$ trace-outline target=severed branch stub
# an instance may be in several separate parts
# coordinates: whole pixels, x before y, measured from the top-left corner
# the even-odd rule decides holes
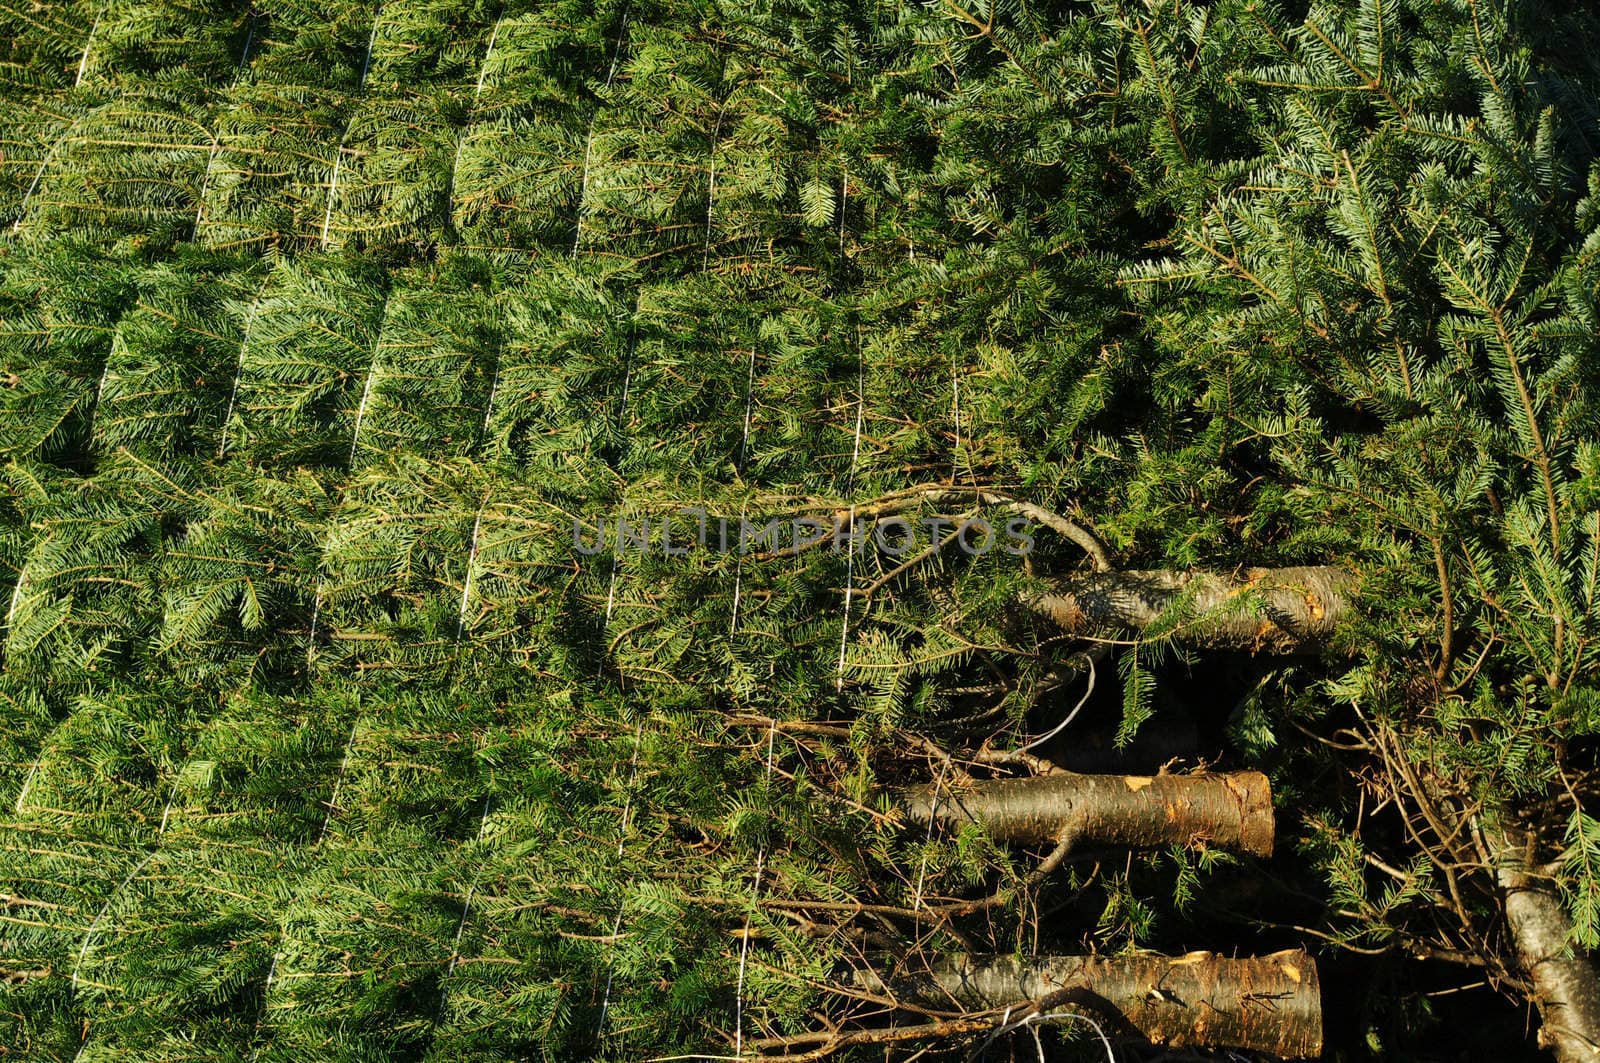
[[[1496,865],[1495,874],[1503,899],[1506,924],[1520,972],[1531,984],[1531,998],[1541,1014],[1540,1045],[1550,1050],[1559,1063],[1600,1063],[1600,983],[1589,957],[1571,944],[1573,921],[1553,882],[1530,867],[1534,841],[1530,832],[1509,823],[1487,823],[1482,830]]]
[[[985,781],[955,793],[924,788],[902,792],[902,806],[909,820],[925,824],[932,818],[948,828],[974,822],[982,824],[999,841],[1021,844],[1055,844],[1061,852],[1085,844],[1137,848],[1204,843],[1265,857],[1273,853],[1274,821],[1269,780],[1258,771],[1239,772],[1187,775],[1089,775],[1062,771],[1034,778]]]
[[[1054,591],[1033,597],[1026,605],[1065,631],[1074,634],[1101,634],[1120,631],[1144,632],[1172,621],[1170,636],[1178,642],[1201,647],[1286,653],[1326,646],[1351,612],[1349,597],[1355,586],[1355,575],[1334,565],[1248,569],[1238,574],[1160,570],[1097,572],[1061,583]]]
[[[858,971],[854,977],[861,989],[928,1006],[947,1007],[953,1002],[974,1012],[1031,1005],[1040,1015],[1085,1014],[1096,1019],[1109,1035],[1174,1048],[1226,1048],[1267,1053],[1287,1059],[1314,1058],[1322,1053],[1323,1030],[1319,977],[1314,961],[1304,950],[1290,950],[1261,957],[1230,958],[1203,951],[1180,957],[1141,954],[1110,957],[1084,956],[966,956],[883,977],[873,971]]]

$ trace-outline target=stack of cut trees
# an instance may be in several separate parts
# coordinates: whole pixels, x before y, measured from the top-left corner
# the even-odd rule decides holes
[[[1175,1048],[1235,1049],[1294,1059],[1318,1057],[1324,1044],[1321,996],[1316,963],[1303,948],[1240,959],[1202,951],[1176,957],[1138,953],[1126,955],[966,956],[908,961],[856,976],[862,989],[920,1006],[996,1016],[996,1029],[1014,1029],[1025,1023],[1087,1018],[1107,1037]],[[997,841],[1049,850],[1028,881],[1039,883],[1076,850],[1206,846],[1266,858],[1273,853],[1275,829],[1270,781],[1258,771],[1194,774],[1084,774],[1056,769],[1031,777],[973,781],[961,787],[919,787],[900,794],[902,811],[912,823],[949,828],[977,823]],[[1284,652],[1328,647],[1345,612],[1350,576],[1335,568],[1255,570],[1235,576],[1162,572],[1098,572],[1026,603],[1031,612],[1070,632],[1139,631],[1179,609],[1193,619],[1178,624],[1175,638],[1214,649]],[[1005,899],[999,894],[954,908],[967,914]]]

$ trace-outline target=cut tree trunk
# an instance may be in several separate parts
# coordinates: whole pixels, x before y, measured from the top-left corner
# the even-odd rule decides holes
[[[1034,778],[980,782],[962,790],[923,788],[903,792],[902,801],[907,817],[922,824],[932,820],[950,828],[974,822],[984,825],[997,840],[1022,844],[1054,844],[1066,848],[1087,844],[1138,848],[1205,843],[1266,857],[1271,855],[1274,839],[1274,821],[1269,780],[1259,772],[1244,771],[1220,774],[1186,775],[1088,775],[1062,771]]]
[[[1248,569],[1240,574],[1156,570],[1094,573],[1073,580],[1031,600],[1031,608],[1067,632],[1085,634],[1124,631],[1144,632],[1175,606],[1180,612],[1173,614],[1172,638],[1195,646],[1286,653],[1328,645],[1341,621],[1351,613],[1348,596],[1356,581],[1348,570],[1329,566]]]
[[[1013,1007],[1010,1018],[1019,1021],[1031,1013],[1019,1005],[1031,1005],[1041,1014],[1077,1013],[1093,1018],[1111,1036],[1175,1048],[1227,1048],[1268,1053],[1285,1058],[1309,1058],[1321,1055],[1323,1038],[1319,979],[1315,963],[1302,949],[1253,958],[1228,958],[1204,951],[1177,958],[1156,955],[1020,957],[1008,956],[968,957],[884,978],[873,972],[858,972],[856,982],[866,990],[931,1007],[959,1006],[974,1012]]]
[[[1532,837],[1520,828],[1505,826],[1485,829],[1485,835],[1496,860],[1496,879],[1502,894],[1507,926],[1519,969],[1532,986],[1532,998],[1541,1015],[1540,1044],[1551,1051],[1559,1063],[1600,1063],[1600,986],[1594,967],[1582,952],[1571,944],[1572,921],[1549,877],[1534,872]]]

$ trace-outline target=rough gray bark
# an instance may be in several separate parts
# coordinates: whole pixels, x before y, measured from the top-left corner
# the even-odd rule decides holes
[[[1261,772],[1242,772],[1196,775],[1087,775],[1063,771],[1033,778],[981,782],[962,790],[923,788],[903,792],[902,803],[908,818],[924,824],[933,819],[950,828],[974,821],[982,824],[999,840],[1024,844],[1054,844],[1066,847],[1085,844],[1140,848],[1173,844],[1192,845],[1200,842],[1270,857],[1275,833],[1270,784]]]
[[[992,956],[966,957],[883,978],[871,971],[858,973],[856,980],[863,989],[932,1007],[949,1007],[952,1003],[973,1011],[1033,1005],[1046,1015],[1068,1011],[1093,1017],[1109,1035],[1171,1047],[1227,1048],[1268,1053],[1285,1058],[1311,1058],[1321,1054],[1323,1038],[1319,979],[1314,961],[1301,949],[1252,958],[1229,958],[1202,951],[1178,958],[1153,955],[1036,957]]]
[[[1356,581],[1349,571],[1331,566],[1252,568],[1238,574],[1157,570],[1093,573],[1073,580],[1030,601],[1030,607],[1066,631],[1083,634],[1146,630],[1167,610],[1182,601],[1182,619],[1171,633],[1176,640],[1198,646],[1282,653],[1311,648],[1330,642],[1340,622],[1350,614],[1349,595]]]
[[[1564,905],[1548,877],[1536,874],[1532,867],[1532,839],[1527,832],[1508,825],[1488,828],[1484,833],[1495,859],[1497,883],[1501,891],[1509,933],[1520,971],[1532,985],[1532,998],[1541,1013],[1540,1044],[1551,1051],[1559,1063],[1600,1063],[1600,981],[1586,956],[1569,945],[1572,923]]]

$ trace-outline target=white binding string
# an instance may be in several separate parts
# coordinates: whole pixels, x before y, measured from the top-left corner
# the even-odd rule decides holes
[[[489,500],[487,491],[476,513],[469,548],[455,639],[455,647],[459,650],[463,638],[465,619],[473,587],[483,513]],[[493,55],[501,25],[505,16],[505,8],[503,4],[492,28],[473,93],[473,112],[475,113],[482,91],[488,67]],[[498,389],[501,360],[497,353],[496,362],[479,437],[486,437],[490,426]],[[467,140],[468,129],[464,127],[451,168],[452,203],[454,183],[461,152]],[[473,119],[469,114],[468,128]],[[457,942],[461,935],[458,929]]]
[[[1033,1035],[1036,1043],[1040,1063],[1047,1063],[1042,1044],[1039,1040],[1036,1027],[1043,1022],[1061,1020],[1080,1021],[1092,1028],[1105,1051],[1108,1063],[1116,1063],[1114,1049],[1101,1024],[1091,1017],[1078,1011],[1061,1010],[1045,1013],[1033,1013],[1013,1022],[1008,1021],[1013,1007],[1008,1007],[1002,1017],[1000,1024],[969,1058],[969,1063],[979,1057],[995,1040],[1004,1035],[1026,1027]]]
[[[843,691],[844,673],[851,607],[853,595],[853,578],[856,537],[855,523],[857,507],[853,499],[849,511],[849,528],[847,540],[847,567],[842,626],[836,673],[836,691]],[[849,485],[853,497],[856,469],[859,458],[864,412],[864,353],[860,346],[859,333],[857,339],[858,367],[857,396],[857,410]]]
[[[251,305],[241,336],[238,362],[230,391],[229,401],[221,427],[221,433],[217,455],[218,461],[224,457],[228,441],[228,433],[232,415],[235,408],[244,369],[246,353],[252,328],[256,319],[263,296],[271,278],[271,270],[269,269]]]
[[[472,590],[479,547],[480,533],[483,513],[489,499],[487,492],[483,501],[478,508],[472,532],[461,599],[458,611],[458,621],[455,638],[455,645],[458,650],[463,637],[465,620]]]
[[[480,431],[480,445],[486,440],[492,419],[492,413],[497,396],[504,351],[502,349],[496,351],[495,366],[491,381],[491,386],[486,405],[484,417]]]
[[[618,422],[619,432],[626,424],[626,410],[631,388],[631,375],[633,366],[634,344],[633,325],[642,305],[642,287],[637,295],[628,334],[624,379],[619,403]],[[624,518],[618,514],[615,541],[610,574],[605,617],[608,625],[613,616],[623,543],[622,526]],[[604,525],[601,521],[601,534],[603,539]]]
[[[585,151],[571,260],[575,262],[580,251],[584,213],[589,177],[589,167],[594,125],[599,113],[598,105],[588,124]],[[623,519],[619,513],[617,520],[616,537],[609,580],[605,618],[608,624],[613,616],[623,539],[621,532]],[[633,320],[630,322],[624,378],[619,405],[618,421],[619,431],[625,424],[633,364]],[[612,57],[604,85],[608,90],[612,83],[618,66],[623,37],[627,28],[629,9],[624,5],[612,51]],[[636,298],[633,318],[637,318],[642,301],[642,286]],[[602,538],[604,525],[602,521],[601,528]]]
[[[629,324],[626,345],[624,378],[619,403],[617,424],[619,433],[625,430],[634,354],[634,327],[642,305],[643,287],[638,290]],[[642,721],[636,728],[627,790],[625,797],[616,853],[619,864],[623,856],[632,807],[632,796],[638,773],[638,757],[642,736]],[[605,616],[608,626],[614,613],[622,547],[621,518],[619,513],[609,580]],[[583,202],[587,187],[589,154],[597,111],[589,122],[577,221],[571,260],[576,262],[582,233]],[[597,1043],[603,1038],[614,981],[615,966],[608,956],[601,1009],[597,1021],[595,1036]],[[609,87],[616,72],[623,36],[627,28],[628,8],[624,5],[613,49],[613,54],[605,85]],[[608,945],[614,947],[622,929],[627,899],[625,893],[618,904]],[[603,541],[604,520],[599,525]]]
[[[458,621],[455,636],[455,649],[459,651],[463,638],[465,621],[475,579],[476,564],[479,553],[482,517],[493,492],[487,488],[476,512],[471,535],[461,598],[458,609]],[[497,350],[495,368],[480,430],[479,446],[481,445],[489,430],[497,394],[503,350]],[[493,40],[491,35],[491,49]]]
[[[347,740],[333,791],[330,797],[328,809],[317,839],[319,845],[326,835],[332,819],[338,808],[338,802],[349,763],[354,743],[361,719],[360,708],[358,704]]]
[[[393,291],[385,294],[384,302],[376,325],[372,347],[372,355],[354,422],[351,448],[347,461],[347,474],[353,472],[366,407],[374,379],[381,367],[382,339]],[[318,578],[314,594],[314,602],[306,653],[308,669],[313,661],[320,616],[320,608],[324,598],[327,574],[319,559]],[[324,556],[333,531],[332,522],[321,543],[321,551]]]
[[[361,716],[358,704],[344,751],[335,785],[324,820],[314,845],[320,846],[325,839],[329,825],[336,809],[339,795],[345,776]],[[253,1027],[252,1037],[259,1033],[270,1005],[270,993],[282,955],[283,940],[287,933],[286,922],[280,921],[278,940],[263,986],[262,995],[262,1007]],[[262,1045],[257,1044],[248,1058],[253,1062],[259,1055]]]
[[[758,849],[752,888],[751,907],[746,913],[741,939],[735,998],[735,1058],[742,1058],[745,985],[753,917],[759,907],[767,850],[764,842]],[[747,379],[741,440],[735,463],[735,475],[742,477],[752,420],[756,344],[751,343],[747,366]],[[741,504],[740,521],[740,543],[736,554],[735,583],[729,629],[730,637],[736,632],[738,621],[742,587],[743,531],[746,509]],[[712,144],[711,177],[708,201],[706,240],[702,271],[706,268],[711,237],[715,186],[715,131]],[[769,721],[764,775],[769,786],[772,775],[776,720]],[[723,114],[719,109],[718,128]]]
[[[132,880],[149,862],[156,854],[157,850],[153,847],[127,874],[113,892],[109,895],[85,933],[72,971],[71,986],[75,993],[79,980],[79,971],[101,920],[106,916],[116,899]]]
[[[918,875],[914,889],[913,912],[920,912],[923,902],[923,896],[928,860],[928,849],[931,844],[937,817],[938,806],[942,791],[942,786],[949,764],[941,764],[940,772],[935,781],[923,851],[919,863]]]
[[[320,250],[326,250],[327,246],[332,212],[336,203],[337,189],[351,123],[347,118],[344,126],[336,153],[335,165],[333,170],[320,240]],[[380,4],[375,12],[358,85],[357,93],[363,92],[370,66],[370,61],[384,6]],[[351,111],[354,118],[354,104]]]
[[[75,119],[51,145],[41,162],[18,208],[18,215],[12,226],[12,233],[16,234],[20,229],[26,216],[28,205],[38,188],[44,174],[60,147],[69,140],[79,125],[88,118],[90,114],[84,114]]]
[[[505,16],[505,9],[503,4],[494,23],[483,60],[480,67],[466,124],[461,129],[461,133],[450,171],[448,201],[454,218],[455,186],[462,152],[469,138],[470,129],[475,118],[489,64],[492,58],[500,28]]]
[[[383,331],[386,324],[390,301],[390,294],[386,293],[373,341],[371,357],[354,421],[351,447],[347,463],[347,472],[353,471],[355,460],[358,452],[359,440],[374,381],[382,369],[382,345]]]
[[[856,549],[856,534],[855,521],[857,508],[853,498],[859,459],[864,415],[864,352],[861,346],[860,329],[858,325],[855,339],[858,358],[856,413],[853,448],[848,481],[848,491],[852,499],[849,511],[849,529],[846,543],[847,553],[847,568],[840,643],[836,672],[836,691],[842,693],[851,606],[853,597],[854,561]],[[849,176],[846,168],[842,180],[838,236],[838,253],[843,259]]]
[[[15,803],[14,813],[20,815],[24,810],[26,799],[36,776],[43,758],[43,752],[42,747],[39,756],[35,758]]]
[[[169,796],[164,808],[157,834],[158,839],[163,835],[168,823],[178,787],[182,779],[183,773],[190,763],[186,761],[184,766],[176,774],[169,792]]]
[[[380,357],[379,344],[375,342],[373,359],[369,367],[362,393],[355,416],[351,448],[347,463],[347,471],[352,470],[358,451],[359,439],[372,389],[373,382],[380,368]]]
[[[28,573],[28,561],[25,557],[17,572],[17,579],[13,589],[5,619],[5,638],[0,641],[0,646],[8,646],[14,631],[14,620],[22,599]],[[3,666],[0,666],[0,674],[9,669],[10,657],[8,653]]]
[[[939,774],[934,783],[929,819],[913,897],[913,912],[919,912],[922,905],[928,859],[928,849],[932,841],[942,787],[949,763],[941,763]],[[958,365],[952,355],[952,404],[954,427],[954,440],[952,448],[951,483],[955,483],[958,474],[961,431]],[[909,258],[915,261],[915,245],[913,240],[909,248]]]
[[[729,628],[730,637],[735,633],[738,621],[741,601],[742,579],[743,529],[747,509],[742,503],[740,513],[740,540],[736,549],[735,582]]]
[[[717,172],[717,147],[720,135],[720,129],[725,116],[728,99],[724,98],[719,104],[717,116],[710,138],[708,166],[709,173],[707,207],[702,262],[702,274],[708,269],[710,248],[713,234],[714,212]]]
[[[625,850],[625,843],[631,815],[633,790],[637,780],[639,747],[642,740],[642,721],[636,728],[630,766],[629,781],[624,802],[616,852],[619,867]],[[608,960],[606,981],[603,994],[602,1005],[596,1027],[596,1042],[601,1041],[608,1013],[615,972],[614,964]],[[626,905],[626,895],[619,902],[608,944],[614,946],[620,934]]]
[[[320,239],[320,250],[326,250],[327,246],[331,217],[335,202],[345,149],[342,137],[336,152],[336,159],[331,178],[329,194]]]
[[[952,355],[951,365],[952,371],[952,404],[954,428],[954,441],[952,449],[951,482],[954,485],[958,477],[960,456],[961,438],[961,417],[959,383],[959,367],[956,360],[956,356]]]
[[[75,119],[52,145],[41,162],[20,204],[17,218],[12,227],[13,234],[19,231],[26,214],[27,207],[55,153],[87,115]],[[106,6],[104,2],[98,7],[88,35],[86,39],[74,83],[74,88],[80,86],[86,71],[92,44]]]
[[[618,516],[615,532],[615,541],[611,568],[609,578],[608,592],[605,613],[605,619],[608,625],[613,616],[620,563],[620,558],[622,547],[622,528],[623,518]],[[602,535],[604,526],[602,521],[601,525]]]
[[[306,661],[308,670],[314,661],[316,641],[320,617],[320,610],[325,590],[326,574],[323,569],[319,558],[318,577],[314,594],[313,610],[306,649]]]
[[[10,602],[5,621],[5,626],[9,632],[15,616],[23,590],[27,573],[27,563],[25,560],[18,570],[18,577]]]
[[[459,608],[455,644],[458,651],[463,637],[465,618],[471,595],[479,549],[482,518],[493,490],[486,490],[475,517],[466,567],[462,597]],[[494,371],[480,431],[479,446],[487,438],[497,394],[504,351],[502,346],[497,346]]]
[[[741,940],[740,957],[736,985],[735,1039],[735,1058],[742,1058],[743,1023],[745,978],[753,916],[759,907],[767,851],[764,843],[758,850],[752,890],[751,907],[746,914]],[[765,780],[770,784],[773,767],[773,753],[776,725],[776,719],[769,721],[765,767]]]
[[[751,908],[746,913],[741,940],[735,999],[735,1058],[742,1058],[744,994],[752,921],[759,904],[767,853],[765,843],[758,849],[752,889]],[[751,343],[747,366],[747,378],[740,446],[735,461],[735,475],[742,478],[752,422],[756,344]],[[729,629],[730,639],[737,629],[742,588],[743,531],[746,508],[741,504],[739,537],[740,541],[736,554],[735,583]],[[716,135],[714,131],[712,144],[711,181],[708,196],[707,226],[705,252],[709,253],[715,185],[715,151]],[[769,786],[772,775],[776,719],[769,722],[764,775]],[[719,129],[723,111],[719,110],[718,125]],[[708,259],[703,258],[702,272]]]
[[[474,875],[464,899],[462,910],[454,936],[451,956],[440,986],[440,1006],[444,1003],[446,989],[445,982],[453,972],[460,959],[460,945],[476,888],[478,873],[475,869]],[[483,810],[480,816],[480,822],[475,840],[475,846],[481,846],[487,821],[490,805],[490,793],[486,792]]]
[[[1089,675],[1086,688],[1082,696],[1073,709],[1051,730],[1029,742],[1016,751],[1013,756],[1024,754],[1048,742],[1070,725],[1089,700],[1095,688],[1096,670],[1094,658],[1087,653],[1079,653],[1089,665]]]
[[[601,107],[597,104],[595,111],[590,117],[586,134],[584,159],[581,172],[580,195],[577,206],[574,242],[571,256],[575,261],[580,249],[589,177],[594,127]],[[608,90],[612,84],[618,67],[623,38],[628,25],[629,7],[625,4],[622,10],[617,33],[614,41],[611,60],[602,92]]]
[[[107,4],[103,3],[98,6],[97,11],[84,45],[74,84],[74,89],[81,85],[87,69],[92,43]]]
[[[205,197],[208,187],[210,174],[221,145],[220,138],[213,134],[213,142],[208,158],[201,185],[196,196],[197,208],[191,240],[197,239],[202,221]],[[257,15],[252,9],[247,21],[247,34],[230,88],[236,86],[245,68],[253,41]]]
[[[753,413],[753,388],[756,357],[756,346],[751,344],[747,370],[747,382],[741,443],[735,463],[735,475],[742,477]],[[730,637],[736,630],[740,608],[742,585],[743,529],[746,512],[745,504],[741,504],[740,519],[740,541],[736,553],[735,582],[729,630]]]
[[[504,18],[505,11],[503,4],[495,20],[488,43],[484,59],[480,67],[479,75],[476,82],[473,100],[474,107],[476,107],[482,91],[488,65],[491,60],[497,39],[498,31]]]
[[[262,1006],[255,1023],[252,1033],[252,1039],[259,1033],[269,1007],[270,991],[274,981],[281,954],[282,944],[282,932],[281,929],[279,943],[275,948],[266,978],[263,984],[262,998]],[[258,1044],[253,1049],[249,1058],[253,1062],[258,1056],[262,1045]]]
[[[116,355],[118,343],[122,343],[125,351],[126,344],[119,329],[113,335],[111,348],[102,362],[102,371],[98,378],[93,405],[89,412],[87,430],[89,438],[89,445],[93,447],[94,430],[103,400],[104,389],[109,377],[109,372],[113,359]]]

